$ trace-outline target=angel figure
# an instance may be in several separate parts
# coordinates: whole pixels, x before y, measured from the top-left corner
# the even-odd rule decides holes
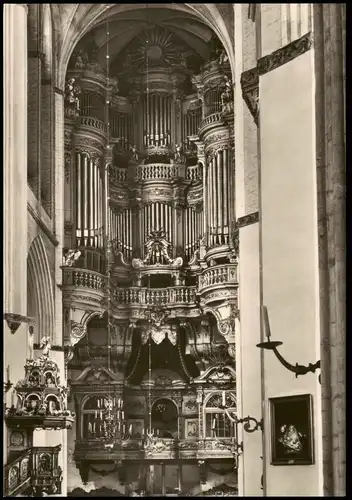
[[[40,349],[43,349],[43,353],[42,354],[47,357],[49,356],[49,354],[51,347],[51,340],[49,336],[46,336],[41,339]]]
[[[77,261],[81,254],[81,251],[79,250],[69,249],[65,256],[64,257],[63,261],[64,259],[63,265],[65,266],[72,267],[75,262]]]
[[[233,102],[232,82],[231,82],[230,78],[226,75],[224,77],[223,90],[221,94],[221,98],[222,110],[223,112],[228,111]]]
[[[132,145],[134,146],[130,146],[130,150],[132,153],[132,160],[136,162],[139,160],[139,155],[136,145]]]
[[[79,100],[78,96],[79,96],[81,92],[79,87],[76,82],[76,78],[69,78],[66,83],[65,90],[65,98],[67,102],[71,105],[73,105],[78,111],[79,109]]]
[[[218,62],[219,62],[219,65],[222,65],[229,61],[226,51],[224,49],[220,51]]]
[[[183,149],[181,144],[176,144],[175,148],[174,161],[177,163],[181,163],[182,161],[182,155]]]
[[[75,68],[80,69],[81,69],[85,68],[88,63],[88,57],[86,53],[81,50],[76,54]]]

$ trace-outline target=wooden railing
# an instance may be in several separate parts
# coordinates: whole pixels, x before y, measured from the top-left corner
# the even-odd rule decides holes
[[[61,489],[62,472],[58,464],[58,455],[61,449],[61,445],[53,447],[34,447],[27,450],[17,457],[4,467],[4,477],[5,481],[4,488],[4,496],[17,496],[24,492],[41,496],[43,492],[49,494],[60,493]],[[25,491],[29,489],[30,487],[30,491]]]
[[[4,467],[4,496],[15,496],[21,493],[29,486],[31,478],[31,459],[32,451],[33,450],[29,449],[15,459]]]

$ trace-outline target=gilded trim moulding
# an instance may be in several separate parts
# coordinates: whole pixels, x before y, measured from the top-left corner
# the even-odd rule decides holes
[[[259,222],[259,213],[258,211],[246,215],[237,219],[236,229],[237,228],[241,228]]]
[[[300,38],[277,50],[270,54],[259,59],[257,63],[257,69],[259,75],[263,75],[283,65],[299,56],[303,54],[312,48],[313,44],[313,36],[311,31]]]

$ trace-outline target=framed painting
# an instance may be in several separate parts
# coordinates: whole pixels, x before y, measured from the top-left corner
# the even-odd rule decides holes
[[[186,419],[185,422],[185,438],[187,439],[194,438],[198,438],[199,431],[198,418],[193,418],[191,419]]]
[[[270,407],[271,431],[271,465],[306,465],[314,463],[313,428],[312,401],[312,396],[308,394],[274,398],[269,399]]]

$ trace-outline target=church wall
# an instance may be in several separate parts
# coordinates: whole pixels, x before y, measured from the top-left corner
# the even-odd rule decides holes
[[[259,246],[259,222],[240,228],[240,262],[239,269],[241,284],[239,295],[239,304],[241,317],[240,330],[237,337],[237,356],[236,361],[239,405],[240,409],[239,416],[244,417],[249,415],[260,421],[262,413],[261,374],[261,354],[256,344],[260,342],[260,303]],[[239,440],[243,442],[243,455],[239,464],[239,481],[243,481],[243,494],[247,496],[261,496],[262,457],[262,433],[258,431],[251,434],[244,432],[241,425],[239,426],[241,433]]]
[[[310,364],[321,357],[316,343],[319,335],[319,313],[316,192],[314,101],[313,52],[309,51],[260,77],[261,151],[261,235],[263,303],[268,309],[272,338],[284,342],[279,348],[282,355],[291,363]],[[268,495],[321,495],[319,480],[320,469],[319,460],[321,443],[320,436],[320,387],[317,374],[308,374],[297,378],[280,364],[272,352],[264,351],[265,420],[266,468],[266,491]],[[313,398],[313,428],[315,456],[315,464],[302,466],[271,466],[269,398],[310,393]],[[266,32],[264,24],[262,34]]]

